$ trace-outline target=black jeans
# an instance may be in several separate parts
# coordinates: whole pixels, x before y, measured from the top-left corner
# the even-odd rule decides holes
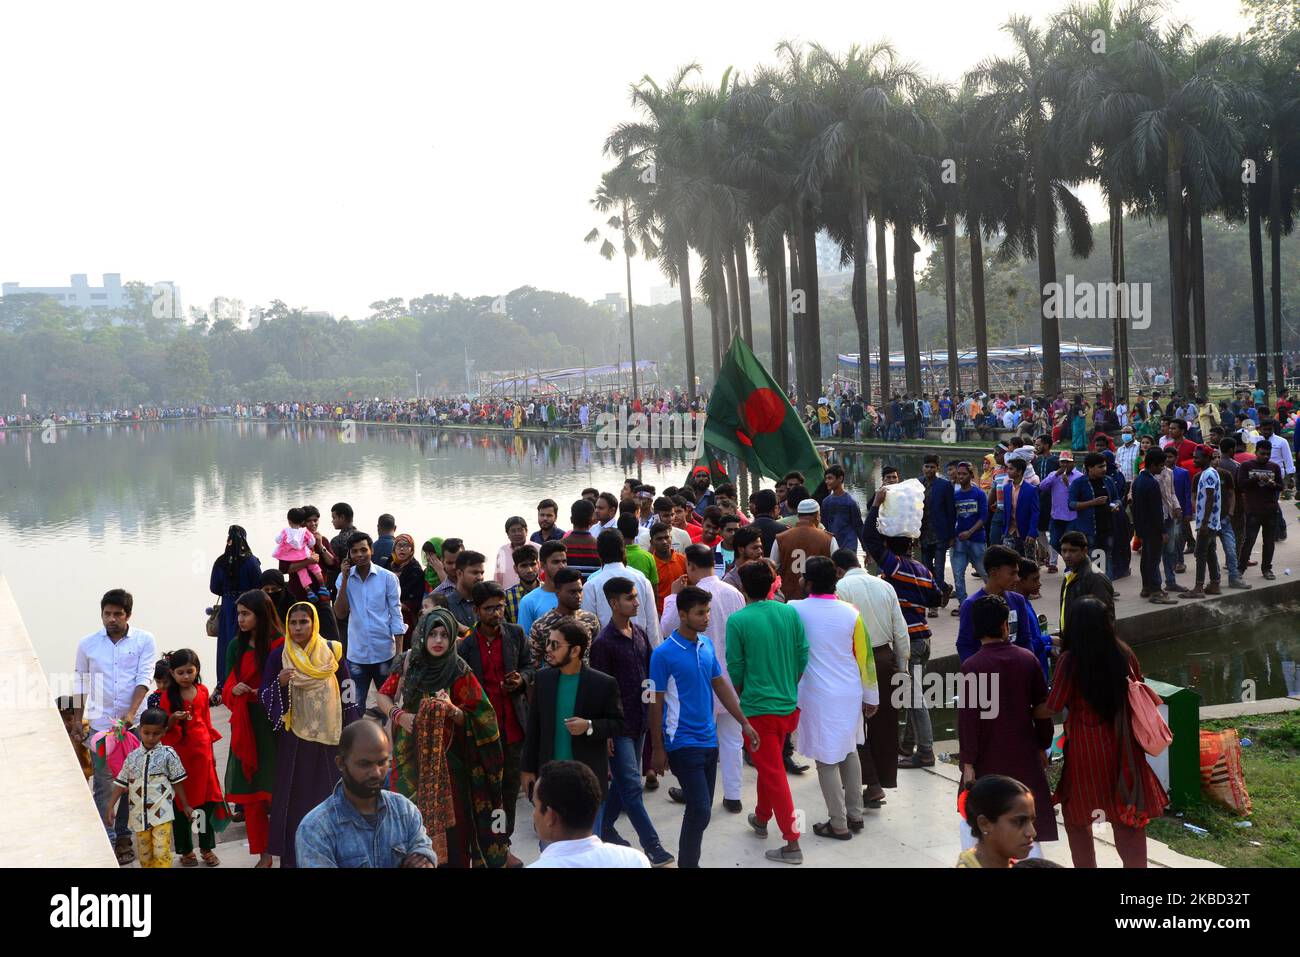
[[[684,747],[667,752],[668,762],[672,772],[679,782],[686,799],[686,807],[683,815],[677,856],[679,868],[698,868],[704,832],[709,823],[714,795],[719,751],[715,748]]]
[[[1238,566],[1243,576],[1257,536],[1262,532],[1263,540],[1263,553],[1260,564],[1261,572],[1271,572],[1276,540],[1278,510],[1266,513],[1247,513],[1245,523],[1245,531],[1240,547]]]
[[[1159,535],[1153,539],[1144,537],[1140,554],[1140,565],[1143,591],[1153,594],[1162,591],[1163,586],[1161,574],[1162,568],[1163,548]]]

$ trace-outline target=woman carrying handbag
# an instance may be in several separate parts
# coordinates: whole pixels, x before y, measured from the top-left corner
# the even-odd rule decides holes
[[[1159,728],[1151,722],[1153,705],[1143,685],[1133,694],[1130,687],[1143,681],[1138,661],[1132,650],[1115,636],[1114,623],[1107,608],[1094,598],[1084,598],[1072,611],[1071,643],[1063,649],[1048,700],[1034,715],[1045,718],[1068,709],[1065,727],[1064,768],[1053,801],[1061,805],[1073,863],[1076,868],[1096,868],[1093,825],[1110,823],[1116,847],[1126,869],[1147,867],[1145,824],[1163,814],[1169,798],[1146,760],[1145,747],[1158,747]],[[1135,730],[1132,698],[1136,701],[1142,744]]]

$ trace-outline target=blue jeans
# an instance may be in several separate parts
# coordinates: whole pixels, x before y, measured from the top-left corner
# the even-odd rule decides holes
[[[1071,530],[1071,521],[1052,518],[1050,521],[1048,533],[1049,543],[1054,551],[1059,554],[1061,537],[1067,532]]]
[[[959,605],[967,598],[966,575],[967,566],[973,564],[977,573],[981,578],[985,577],[983,558],[986,546],[984,542],[977,540],[979,532],[963,542],[961,538],[956,539],[951,551],[951,559],[956,595]]]
[[[377,691],[389,675],[391,662],[364,664],[349,661],[349,668],[352,679],[356,686],[357,702],[358,707],[364,711],[367,706],[369,691],[372,681]]]
[[[102,823],[103,815],[114,788],[114,776],[105,765],[95,765],[93,777],[93,799]],[[124,793],[119,803],[112,828],[106,828],[106,834],[110,843],[117,839],[131,837],[131,832],[128,825],[129,795]]]
[[[1182,545],[1180,539],[1181,523],[1169,519],[1164,522],[1165,530],[1168,539],[1163,546],[1162,560],[1166,587],[1176,584],[1175,567],[1181,559],[1181,553]]]
[[[988,545],[1001,545],[1004,537],[1004,526],[1005,522],[1003,510],[999,509],[992,515],[989,528]]]
[[[1229,583],[1239,580],[1241,576],[1237,559],[1237,545],[1234,531],[1229,521],[1225,518],[1221,522],[1221,527],[1218,532],[1219,538],[1223,545],[1225,553],[1225,562]]]
[[[613,738],[614,752],[610,762],[612,780],[605,799],[597,817],[593,831],[606,841],[613,837],[615,825],[621,813],[625,811],[636,832],[643,849],[648,853],[661,846],[661,841],[647,813],[643,802],[641,776],[641,759],[644,735],[636,737],[620,736]]]
[[[942,593],[945,582],[945,567],[947,556],[947,549],[943,542],[938,541],[921,545],[922,562],[930,571],[938,588]]]
[[[698,868],[704,831],[709,824],[714,795],[719,748],[682,747],[668,752],[668,763],[673,774],[677,779],[687,800],[680,833],[677,860],[678,868]]]

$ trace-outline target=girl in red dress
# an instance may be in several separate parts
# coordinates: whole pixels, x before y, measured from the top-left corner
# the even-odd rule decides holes
[[[1061,805],[1073,863],[1076,868],[1096,868],[1092,829],[1095,823],[1110,823],[1114,834],[1115,845],[1126,869],[1147,867],[1145,824],[1162,815],[1169,799],[1134,738],[1129,714],[1128,681],[1143,681],[1137,657],[1125,643],[1117,639],[1109,610],[1097,599],[1087,598],[1074,607],[1070,640],[1059,661],[1046,707],[1048,715],[1069,708],[1065,724],[1064,767],[1053,801]]]
[[[214,852],[217,832],[224,829],[229,819],[215,765],[213,742],[221,738],[212,725],[209,706],[209,692],[200,680],[198,655],[190,648],[164,654],[163,659],[171,670],[172,682],[162,697],[161,705],[170,716],[162,742],[175,749],[188,775],[182,785],[200,832],[200,846],[204,863],[212,868],[221,863]],[[177,853],[181,855],[182,866],[192,867],[197,865],[191,828],[175,827],[173,833]]]

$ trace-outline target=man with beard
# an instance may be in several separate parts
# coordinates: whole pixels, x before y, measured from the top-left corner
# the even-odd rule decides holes
[[[715,504],[715,494],[711,487],[711,478],[709,469],[704,466],[696,466],[691,472],[690,486],[695,494],[696,500],[693,511],[699,516],[703,516],[705,509]]]
[[[436,867],[438,862],[418,807],[405,796],[382,787],[391,762],[391,743],[384,729],[372,721],[356,721],[343,728],[335,760],[342,776],[331,795],[302,819],[297,830],[295,842],[298,867],[357,868]]]

